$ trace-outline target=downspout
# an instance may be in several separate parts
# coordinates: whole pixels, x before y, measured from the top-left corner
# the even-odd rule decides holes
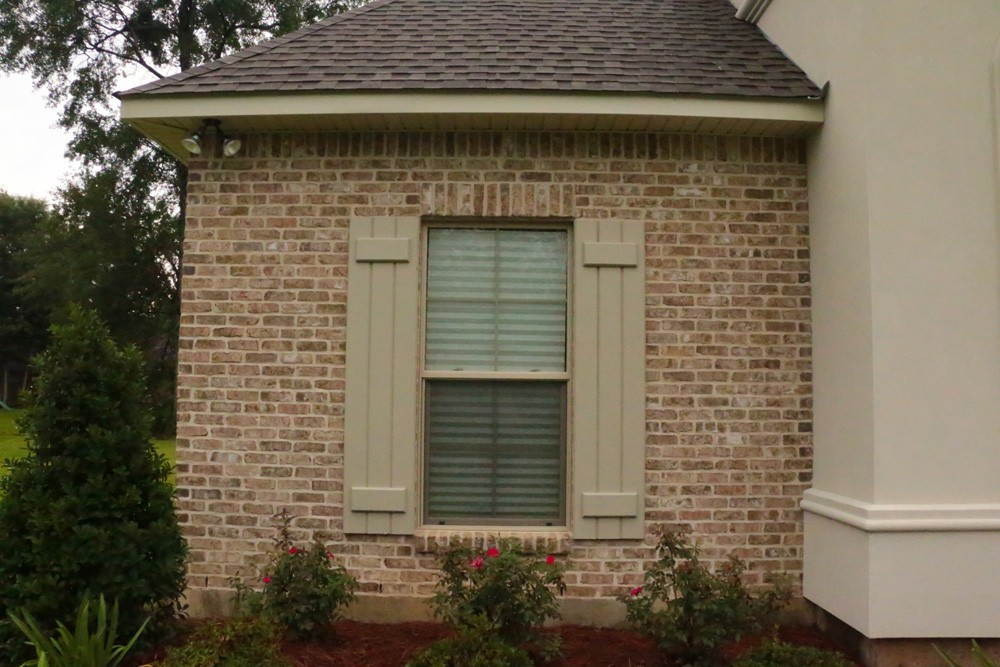
[[[767,10],[771,0],[745,0],[736,13],[736,18],[752,24],[756,24]]]

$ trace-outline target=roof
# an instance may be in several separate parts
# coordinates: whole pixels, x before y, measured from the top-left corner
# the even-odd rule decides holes
[[[737,19],[730,0],[380,0],[218,60],[121,93],[120,97],[192,95],[227,93],[400,92],[404,91],[565,92],[725,96],[763,98],[816,98],[822,93],[756,26]]]

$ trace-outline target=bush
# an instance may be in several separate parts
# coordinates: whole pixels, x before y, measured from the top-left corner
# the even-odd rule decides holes
[[[721,652],[726,644],[746,634],[761,632],[788,598],[787,586],[777,586],[756,597],[750,594],[741,579],[746,567],[738,558],[732,557],[715,573],[699,561],[699,550],[681,533],[663,532],[657,545],[658,561],[645,572],[644,585],[618,598],[626,604],[628,620],[642,632],[654,640],[662,651],[693,667],[713,667],[722,663]]]
[[[277,515],[279,536],[275,539],[275,548],[260,579],[263,585],[262,590],[256,590],[237,579],[232,580],[237,592],[236,601],[237,612],[246,615],[261,615],[275,622],[295,637],[305,637],[319,629],[328,626],[337,618],[340,608],[353,601],[358,582],[343,567],[334,564],[333,555],[318,538],[311,547],[298,547],[293,544],[290,534],[291,516],[284,510]]]
[[[523,648],[509,644],[498,636],[487,631],[465,628],[457,637],[438,641],[421,651],[406,667],[534,667],[534,662],[529,654]]]
[[[54,630],[58,621],[66,623],[84,599],[101,594],[119,601],[123,634],[132,635],[148,615],[160,620],[175,613],[183,589],[186,546],[176,523],[167,462],[150,443],[149,417],[144,407],[142,361],[135,349],[118,349],[94,314],[75,308],[67,325],[54,327],[51,346],[34,361],[38,372],[35,390],[19,425],[26,438],[27,456],[7,464],[10,472],[0,482],[0,582],[0,665],[15,665],[28,657],[23,638],[6,616],[11,611],[28,611],[46,633]]]
[[[550,556],[543,560],[530,557],[523,553],[515,540],[500,542],[483,553],[458,545],[450,547],[439,558],[443,575],[437,585],[438,591],[431,600],[435,615],[458,630],[459,638],[435,643],[416,658],[410,665],[425,667],[514,665],[533,664],[524,646],[532,643],[546,659],[556,655],[559,649],[559,637],[541,635],[537,630],[547,619],[559,617],[558,603],[553,588],[561,594],[566,590],[563,578],[565,567]]]
[[[288,667],[292,664],[280,654],[278,628],[270,621],[261,617],[237,616],[222,622],[205,622],[197,629],[184,645],[169,649],[165,659],[156,665],[160,667]]]
[[[770,641],[750,650],[733,663],[733,667],[854,667],[852,663],[837,653],[812,647],[796,646],[776,641]]]

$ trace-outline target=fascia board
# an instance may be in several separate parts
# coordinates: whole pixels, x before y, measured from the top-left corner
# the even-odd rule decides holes
[[[147,120],[192,117],[222,117],[232,119],[255,116],[281,117],[300,116],[332,116],[352,114],[519,114],[640,115],[709,118],[728,118],[794,121],[819,124],[823,122],[823,104],[817,100],[787,100],[728,98],[685,96],[600,95],[559,95],[553,94],[519,95],[454,93],[441,94],[426,93],[344,93],[336,94],[164,96],[148,95],[122,98],[122,120]]]

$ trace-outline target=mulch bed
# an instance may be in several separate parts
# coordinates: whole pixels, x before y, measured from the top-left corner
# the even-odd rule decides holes
[[[334,624],[335,631],[318,635],[307,642],[287,642],[282,651],[298,667],[402,667],[418,652],[433,642],[451,635],[451,631],[441,624],[421,622],[390,624],[361,623],[343,620]],[[563,638],[563,657],[548,663],[549,667],[669,667],[650,641],[631,631],[572,626],[561,626],[546,631],[557,633]],[[846,652],[815,628],[782,628],[779,634],[782,640],[790,643]],[[733,659],[758,643],[761,639],[749,639],[730,647],[726,656]],[[162,650],[142,657],[144,662],[162,656]],[[859,661],[856,667],[864,667]]]

